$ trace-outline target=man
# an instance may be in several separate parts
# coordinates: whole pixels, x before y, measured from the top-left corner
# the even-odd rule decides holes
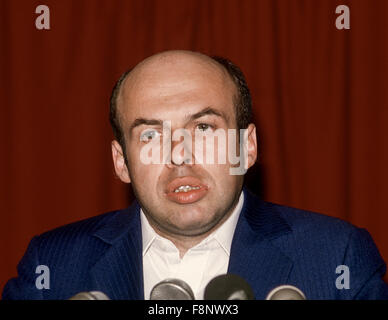
[[[117,176],[125,183],[131,183],[137,200],[128,209],[109,213],[62,227],[33,238],[18,268],[19,276],[7,283],[3,293],[4,299],[67,299],[81,291],[102,291],[112,299],[149,299],[152,288],[163,279],[172,278],[183,280],[189,284],[197,299],[202,299],[205,286],[215,276],[226,273],[238,274],[252,286],[256,299],[264,299],[273,288],[285,284],[297,286],[309,299],[388,299],[388,288],[382,279],[386,267],[373,241],[367,232],[338,219],[261,201],[243,187],[243,173],[255,163],[257,155],[256,131],[251,119],[251,101],[249,91],[241,71],[227,60],[186,51],[168,51],[150,57],[122,76],[114,88],[111,101],[111,121],[116,138],[112,143],[113,162]],[[37,288],[35,270],[38,265],[48,266],[50,273],[50,289]],[[200,161],[203,151],[198,143],[199,137],[212,142],[205,147],[205,161]],[[216,153],[218,161],[206,161]],[[344,270],[343,278],[339,278],[338,270]],[[221,151],[229,156],[223,161]]]

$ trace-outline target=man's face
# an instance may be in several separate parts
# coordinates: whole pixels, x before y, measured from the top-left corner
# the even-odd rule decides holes
[[[124,82],[119,100],[120,122],[125,138],[128,167],[126,167],[120,154],[121,149],[117,142],[113,143],[113,156],[117,173],[124,182],[131,182],[136,196],[143,210],[153,226],[163,233],[184,236],[197,236],[213,230],[231,212],[236,204],[242,187],[243,177],[238,175],[231,175],[229,170],[231,166],[227,156],[225,164],[195,163],[195,159],[191,158],[194,163],[183,163],[173,158],[171,164],[145,164],[141,159],[141,150],[149,142],[148,137],[159,136],[163,140],[162,121],[170,121],[172,135],[176,129],[186,129],[194,138],[196,129],[204,132],[217,129],[237,129],[233,98],[236,90],[231,80],[218,66],[200,59],[185,58],[159,61],[140,67]],[[182,141],[171,141],[172,149]],[[254,140],[254,152],[256,152],[256,140]],[[185,190],[184,186],[191,186]]]

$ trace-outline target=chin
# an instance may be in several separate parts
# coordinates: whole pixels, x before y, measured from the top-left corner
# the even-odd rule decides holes
[[[178,231],[174,232],[177,234],[179,234],[182,236],[186,236],[193,237],[200,236],[206,233],[210,230],[212,229],[212,228],[206,225],[207,226],[200,226],[197,225],[193,226],[187,226],[179,228]]]
[[[213,228],[215,223],[212,223],[212,221],[205,221],[199,217],[196,219],[186,219],[180,220],[178,224],[174,225],[179,231],[182,235],[189,235],[194,236],[203,234],[207,232]]]

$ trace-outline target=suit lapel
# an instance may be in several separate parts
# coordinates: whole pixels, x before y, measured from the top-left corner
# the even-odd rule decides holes
[[[244,278],[254,289],[256,299],[264,299],[271,289],[279,285],[286,283],[293,264],[291,260],[276,247],[273,244],[271,240],[292,231],[284,219],[273,209],[271,205],[260,200],[248,192],[250,191],[244,190],[245,201],[233,238],[228,272],[237,274]]]
[[[139,211],[139,204],[135,201],[133,205],[127,209],[118,213],[113,219],[113,221],[99,229],[94,235],[110,245],[102,257],[93,267],[91,271],[92,278],[97,288],[108,295],[110,299],[115,300],[125,299],[132,300],[144,299],[143,280],[142,253],[141,229]]]

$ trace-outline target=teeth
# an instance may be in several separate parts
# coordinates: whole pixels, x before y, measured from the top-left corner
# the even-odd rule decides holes
[[[201,188],[199,187],[194,187],[187,185],[183,186],[181,186],[174,190],[175,193],[182,192],[187,192],[193,190],[197,190]]]

